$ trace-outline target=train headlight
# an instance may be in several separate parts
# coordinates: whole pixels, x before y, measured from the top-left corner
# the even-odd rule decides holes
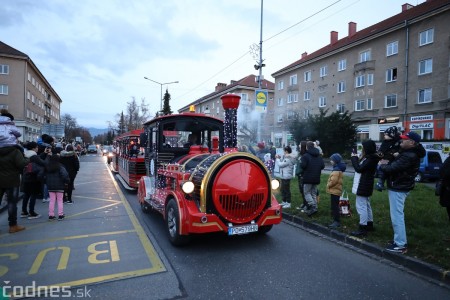
[[[183,192],[186,192],[184,193],[189,194],[193,192],[195,187],[193,182],[189,181],[188,181],[184,183],[183,182],[182,188]]]
[[[271,182],[271,186],[273,190],[275,190],[279,188],[280,186],[280,182],[276,179],[272,179]]]

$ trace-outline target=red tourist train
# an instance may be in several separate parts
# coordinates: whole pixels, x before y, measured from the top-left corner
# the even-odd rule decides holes
[[[256,232],[266,233],[276,224],[282,222],[281,207],[273,194],[273,190],[278,188],[279,182],[271,177],[263,162],[252,154],[237,151],[237,109],[239,105],[240,96],[229,94],[222,97],[223,106],[225,110],[225,120],[198,113],[183,113],[158,117],[144,124],[144,132],[141,136],[141,145],[145,147],[145,165],[146,175],[139,180],[138,199],[144,212],[154,209],[163,215],[170,240],[173,245],[182,245],[189,241],[190,235],[214,232],[222,232],[232,235]]]
[[[114,156],[110,165],[113,172],[118,173],[117,177],[124,187],[130,190],[136,190],[138,187],[138,183],[142,176],[146,175],[145,167],[144,152],[140,142],[140,136],[143,132],[142,128],[141,130],[134,130],[117,136],[114,142],[115,146]]]

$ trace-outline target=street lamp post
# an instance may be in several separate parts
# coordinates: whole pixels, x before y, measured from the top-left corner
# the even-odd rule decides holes
[[[147,77],[144,77],[144,79],[148,80],[160,85],[160,97],[161,101],[160,106],[160,111],[164,110],[163,109],[163,102],[162,91],[163,85],[167,85],[177,83],[179,83],[179,81],[170,82],[162,83],[158,82]]]

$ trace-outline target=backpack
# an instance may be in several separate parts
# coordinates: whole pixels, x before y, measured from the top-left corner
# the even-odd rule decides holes
[[[23,173],[24,179],[28,181],[33,179],[37,178],[37,173],[38,175],[39,171],[37,167],[34,163],[30,162],[24,167]]]

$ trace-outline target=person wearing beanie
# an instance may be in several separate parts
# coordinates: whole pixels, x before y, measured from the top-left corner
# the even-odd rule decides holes
[[[325,166],[322,156],[320,154],[319,150],[315,147],[315,143],[309,140],[306,145],[306,150],[305,154],[301,156],[301,165],[303,177],[303,186],[304,196],[307,203],[305,213],[310,217],[318,212],[318,203],[317,199],[318,195],[318,189],[317,187],[320,183],[321,176],[321,172]]]
[[[38,194],[41,192],[42,186],[44,179],[46,162],[41,159],[37,154],[38,148],[38,144],[33,141],[25,144],[25,157],[29,158],[31,166],[31,171],[28,171],[28,167],[25,168],[22,178],[23,192],[22,209],[21,218],[35,219],[41,217],[35,210],[35,205]]]
[[[352,191],[356,196],[356,207],[359,217],[359,225],[358,229],[350,233],[352,236],[365,236],[368,231],[373,231],[373,214],[369,197],[373,194],[374,176],[378,164],[379,158],[376,152],[376,145],[374,141],[370,140],[367,140],[362,143],[362,152],[360,158],[357,153],[352,153],[351,160],[355,173],[353,182]]]
[[[265,154],[269,153],[269,151],[270,150],[266,149],[265,144],[264,142],[259,142],[257,145],[258,148],[256,152],[256,156],[263,162],[266,160],[264,158]]]
[[[384,134],[384,138],[378,150],[377,154],[380,159],[384,159],[389,161],[393,160],[395,155],[400,149],[400,133],[399,129],[395,126],[391,126],[385,130]],[[376,189],[381,192],[385,189],[384,185],[385,177],[382,171],[378,167],[376,175],[377,179]]]
[[[74,150],[74,147],[69,143],[64,150],[60,154],[60,162],[65,168],[69,175],[70,181],[65,191],[63,201],[69,204],[73,204],[72,198],[72,194],[74,187],[74,181],[79,170],[80,166],[78,156]]]
[[[342,194],[343,190],[343,173],[346,169],[346,164],[342,161],[342,157],[339,153],[335,153],[330,156],[330,162],[333,168],[329,176],[326,187],[326,193],[330,194],[331,206],[331,211],[333,222],[329,226],[329,228],[334,229],[340,227],[340,222],[339,199]]]
[[[385,160],[380,160],[381,169],[387,176],[387,183],[390,211],[390,216],[394,234],[393,242],[388,245],[386,249],[388,251],[403,254],[407,252],[407,241],[405,223],[404,209],[406,198],[411,190],[415,188],[415,178],[419,172],[420,160],[425,156],[426,151],[420,143],[421,139],[420,135],[411,131],[406,134],[400,136],[401,139],[399,155],[396,156],[392,162]]]

